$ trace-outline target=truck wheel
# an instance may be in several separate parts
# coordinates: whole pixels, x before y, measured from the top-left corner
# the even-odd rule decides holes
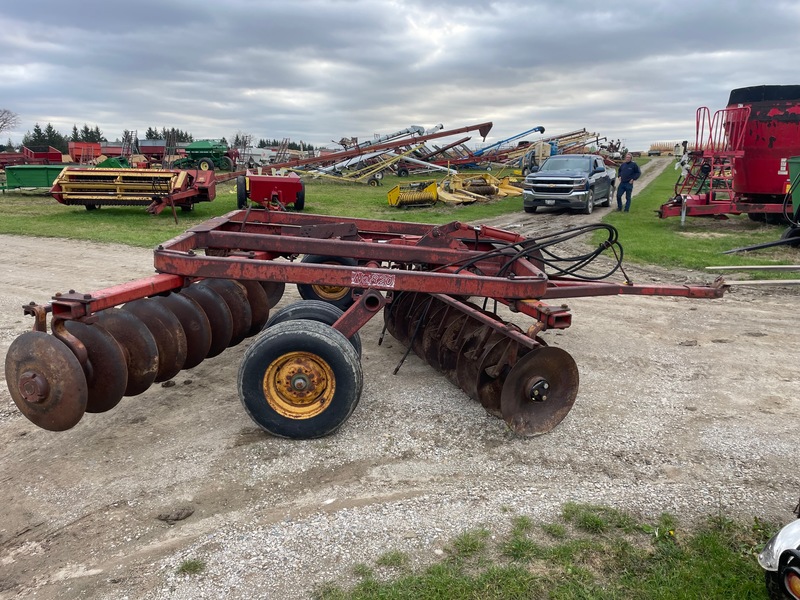
[[[359,402],[363,386],[363,372],[358,354],[340,332],[325,324],[310,320],[290,320],[266,329],[246,351],[238,376],[238,388],[240,399],[249,416],[262,428],[273,435],[293,439],[311,439],[326,436],[337,430],[350,416]]]
[[[223,170],[232,171],[234,170],[234,164],[231,158],[227,156],[223,156],[220,160],[221,164]]]
[[[590,189],[587,196],[586,203],[585,207],[583,208],[582,213],[588,215],[592,214],[594,207],[594,190]]]
[[[246,177],[242,175],[237,177],[236,181],[237,199],[237,205],[238,209],[244,209],[247,205],[247,184]]]
[[[302,211],[304,207],[305,195],[305,189],[304,184],[300,184],[302,185],[301,190],[296,193],[296,198],[294,204],[294,209],[297,211]]]
[[[297,288],[301,297],[306,300],[318,300],[327,302],[345,311],[349,307],[354,303],[351,292],[351,288],[340,286],[316,284],[297,284]],[[305,255],[301,262],[311,264],[322,265],[357,266],[357,261],[353,258],[316,255]]]
[[[536,206],[524,206],[524,211],[527,213],[534,213],[536,212],[538,207]]]
[[[204,157],[197,160],[198,170],[205,171],[214,170],[214,163],[212,159],[208,157]]]

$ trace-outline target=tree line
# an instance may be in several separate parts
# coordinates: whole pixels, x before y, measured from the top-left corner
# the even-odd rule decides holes
[[[74,124],[70,135],[61,134],[50,122],[43,128],[37,122],[31,131],[26,132],[22,140],[22,145],[29,147],[50,146],[66,154],[69,142],[90,142],[94,143],[109,142],[97,124],[91,127],[86,123],[80,128]],[[195,139],[192,133],[175,128],[161,128],[147,127],[144,136],[145,140],[166,140],[172,143],[192,143]],[[0,109],[0,133],[15,128],[19,123],[19,116],[7,109]],[[238,148],[251,145],[252,136],[237,132],[234,137],[232,146]],[[288,149],[305,151],[316,149],[310,144],[290,141],[287,145]],[[261,148],[281,146],[281,140],[261,138],[256,145]],[[122,135],[122,142],[138,144],[139,139],[137,134],[126,129]],[[0,151],[17,151],[9,137],[7,144],[0,144]],[[227,145],[227,140],[223,137],[221,141]]]

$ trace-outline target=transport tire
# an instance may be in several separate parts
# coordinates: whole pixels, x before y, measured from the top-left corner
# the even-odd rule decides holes
[[[280,323],[292,320],[304,319],[317,321],[325,324],[331,326],[344,314],[342,310],[333,305],[326,302],[315,300],[302,300],[285,307],[272,314],[263,329],[266,329]],[[360,357],[362,353],[362,345],[359,333],[357,332],[348,339]]]
[[[349,418],[359,402],[363,385],[362,367],[358,355],[347,339],[333,328],[317,321],[300,319],[283,322],[265,330],[246,351],[238,376],[238,389],[241,402],[252,420],[271,435],[293,439],[314,439],[332,434]]]
[[[347,287],[322,285],[320,284],[297,284],[297,288],[301,297],[306,300],[317,300],[329,303],[337,307],[342,310],[346,310],[354,301],[352,297],[351,288]],[[305,263],[323,265],[323,264],[349,266],[357,266],[357,262],[355,259],[343,257],[335,257],[316,255],[305,255],[301,262]]]
[[[248,199],[247,194],[247,184],[245,176],[242,175],[237,177],[236,181],[237,207],[238,209],[242,209],[246,208]]]

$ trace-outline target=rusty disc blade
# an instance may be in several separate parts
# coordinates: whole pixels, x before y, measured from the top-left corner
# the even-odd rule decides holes
[[[214,290],[221,296],[231,312],[233,328],[229,347],[237,345],[246,338],[250,330],[252,322],[252,313],[245,289],[242,285],[235,281],[227,279],[219,279],[215,278],[201,281],[198,285],[207,287]]]
[[[211,327],[212,339],[206,358],[214,357],[222,353],[228,346],[231,340],[233,331],[233,320],[230,310],[222,297],[216,292],[208,287],[193,284],[178,292],[197,302],[206,314]]]
[[[455,373],[456,372],[458,357],[464,340],[476,329],[482,324],[474,319],[462,314],[462,318],[454,320],[445,330],[440,343],[439,362],[442,373],[452,382],[457,384]]]
[[[248,337],[258,334],[263,328],[268,321],[270,308],[269,300],[266,292],[263,286],[258,281],[246,280],[236,280],[245,288],[247,299],[251,309],[251,326],[247,334]]]
[[[420,358],[425,359],[425,352],[424,343],[426,331],[432,327],[436,328],[440,320],[445,314],[446,306],[431,296],[432,301],[425,314],[424,321],[415,336],[412,336],[411,345],[413,350]]]
[[[259,282],[264,289],[267,295],[268,304],[269,310],[275,307],[281,299],[285,290],[285,283],[281,282],[265,281],[261,281]]]
[[[440,303],[431,296],[426,294],[418,294],[418,298],[409,312],[409,316],[407,320],[407,335],[408,341],[407,346],[411,347],[418,356],[422,350],[422,342],[424,331],[427,326],[430,322],[431,313]]]
[[[437,320],[432,322],[425,328],[422,338],[422,356],[428,363],[432,367],[437,370],[441,370],[441,364],[439,360],[441,339],[445,331],[452,321],[460,317],[463,314],[449,306],[443,306],[444,310],[438,314]]]
[[[386,330],[397,340],[405,345],[407,341],[404,341],[405,321],[407,317],[407,312],[416,295],[415,293],[406,292],[402,292],[395,295],[391,303],[385,306],[384,311],[384,319]]]
[[[457,358],[455,374],[457,385],[472,398],[477,400],[477,387],[479,376],[480,359],[487,350],[505,336],[484,325],[472,331],[461,346],[461,350]]]
[[[171,293],[166,296],[153,297],[154,301],[172,312],[177,318],[181,325],[186,338],[187,356],[182,369],[190,369],[201,363],[207,355],[212,343],[212,331],[210,322],[205,312],[197,302],[190,297],[177,293]]]
[[[570,354],[560,348],[552,347],[543,347],[534,349],[518,360],[506,377],[501,394],[501,409],[503,418],[511,429],[519,435],[534,436],[548,432],[563,420],[574,404],[578,389],[579,378],[577,366]]]
[[[475,398],[484,408],[491,415],[502,418],[501,405],[501,399],[502,389],[511,364],[515,362],[521,354],[527,353],[528,349],[519,345],[511,339],[504,336],[494,344],[487,344],[486,349],[478,361],[478,378],[476,382],[476,393]]]
[[[155,382],[168,381],[177,375],[183,367],[187,354],[187,340],[179,320],[167,307],[149,298],[143,298],[125,304],[122,309],[131,313],[138,317],[150,331],[155,340],[158,351],[158,369]]]
[[[67,331],[83,343],[86,349],[89,366],[86,370],[88,393],[86,412],[93,413],[105,412],[115,407],[123,398],[127,385],[128,374],[126,358],[124,352],[119,344],[110,333],[101,327],[76,321],[66,321],[65,326]]]
[[[152,385],[158,372],[159,363],[158,348],[152,334],[142,321],[132,313],[118,308],[112,308],[95,313],[97,319],[96,324],[109,332],[124,350],[128,371],[128,375],[125,396],[133,396],[143,393]]]
[[[76,425],[85,412],[88,398],[88,387],[83,368],[73,352],[62,342],[53,336],[37,331],[29,331],[16,338],[10,345],[5,358],[5,373],[7,385],[12,398],[22,414],[39,427],[52,431],[64,431]]]

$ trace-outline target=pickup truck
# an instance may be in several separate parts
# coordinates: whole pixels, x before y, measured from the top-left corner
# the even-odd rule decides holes
[[[523,207],[525,212],[534,213],[539,206],[567,208],[590,215],[596,205],[609,206],[614,190],[616,175],[613,169],[607,169],[601,156],[589,154],[566,154],[549,156],[537,171],[527,175],[523,184]]]

